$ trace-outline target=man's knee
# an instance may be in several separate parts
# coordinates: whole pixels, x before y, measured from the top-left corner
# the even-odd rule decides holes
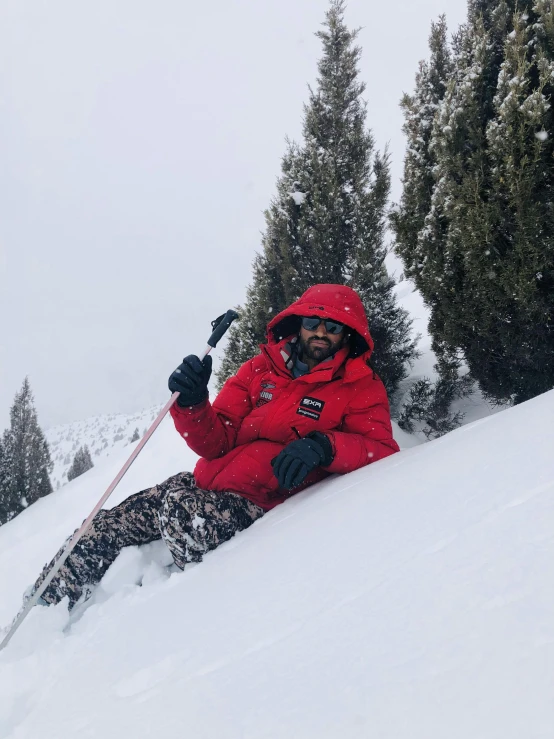
[[[194,490],[173,489],[167,492],[163,499],[162,507],[159,512],[159,518],[160,530],[163,538],[165,539],[169,536],[181,536],[186,532],[190,532],[195,528],[194,523],[198,517],[198,513],[202,506],[199,499],[202,495],[202,491]]]
[[[184,514],[189,514],[197,507],[196,496],[193,492],[185,490],[171,490],[163,497],[163,509],[167,516],[175,517],[175,516],[179,517]]]

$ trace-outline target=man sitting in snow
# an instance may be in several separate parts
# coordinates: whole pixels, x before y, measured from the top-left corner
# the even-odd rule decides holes
[[[181,393],[171,412],[177,430],[200,457],[193,473],[182,472],[154,487],[136,493],[111,510],[101,510],[41,598],[43,603],[53,604],[68,596],[70,608],[90,593],[92,584],[98,583],[123,547],[148,543],[163,538],[177,566],[183,569],[188,562],[200,562],[204,554],[230,538],[295,493],[333,473],[348,473],[399,451],[392,434],[388,402],[384,386],[367,364],[373,347],[363,306],[357,293],[346,286],[322,284],[310,288],[296,302],[273,318],[267,329],[268,344],[262,345],[260,354],[242,365],[237,374],[228,380],[212,404],[207,397],[212,361],[208,354],[202,362],[192,354],[169,377],[169,390]],[[47,566],[36,584],[35,589],[51,567]]]

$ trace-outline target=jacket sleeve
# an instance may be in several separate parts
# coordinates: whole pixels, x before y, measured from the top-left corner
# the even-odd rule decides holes
[[[211,460],[222,456],[235,447],[236,438],[242,422],[252,409],[250,394],[250,385],[255,372],[260,371],[256,366],[260,360],[259,356],[242,365],[237,374],[226,382],[212,405],[209,400],[189,408],[182,408],[175,403],[170,411],[178,432],[185,440],[190,448],[201,457]]]
[[[348,406],[339,431],[326,432],[332,443],[334,455],[333,462],[323,469],[333,473],[348,473],[399,451],[399,447],[393,438],[389,406],[385,389],[380,379],[375,376],[366,387],[356,393]]]

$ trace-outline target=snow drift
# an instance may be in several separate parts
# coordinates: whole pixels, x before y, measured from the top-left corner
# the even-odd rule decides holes
[[[184,573],[167,573],[162,547],[125,550],[98,590],[92,605],[70,623],[64,607],[34,610],[0,658],[0,735],[3,739],[92,737],[265,739],[286,737],[410,739],[528,739],[554,736],[554,391],[515,408],[468,425],[436,441],[403,452],[350,475],[329,479],[291,499]],[[129,448],[41,501],[0,530],[0,624],[7,624],[19,606],[21,595],[65,537],[90,510],[127,455]],[[194,459],[168,423],[164,423],[124,482],[116,500],[193,465]]]

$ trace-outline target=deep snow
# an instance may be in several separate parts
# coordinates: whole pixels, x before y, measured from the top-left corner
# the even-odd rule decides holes
[[[34,610],[0,658],[0,735],[1,739],[152,738],[377,737],[381,739],[531,739],[554,736],[554,391],[514,408],[470,424],[436,441],[413,448],[346,476],[330,479],[289,500],[186,572],[170,574],[163,567],[163,546],[126,550],[106,577],[91,606],[70,626],[64,606]],[[0,624],[7,624],[19,606],[21,594],[64,538],[87,514],[130,451],[130,446],[0,528]],[[128,474],[112,503],[194,463],[194,456],[166,421]]]

